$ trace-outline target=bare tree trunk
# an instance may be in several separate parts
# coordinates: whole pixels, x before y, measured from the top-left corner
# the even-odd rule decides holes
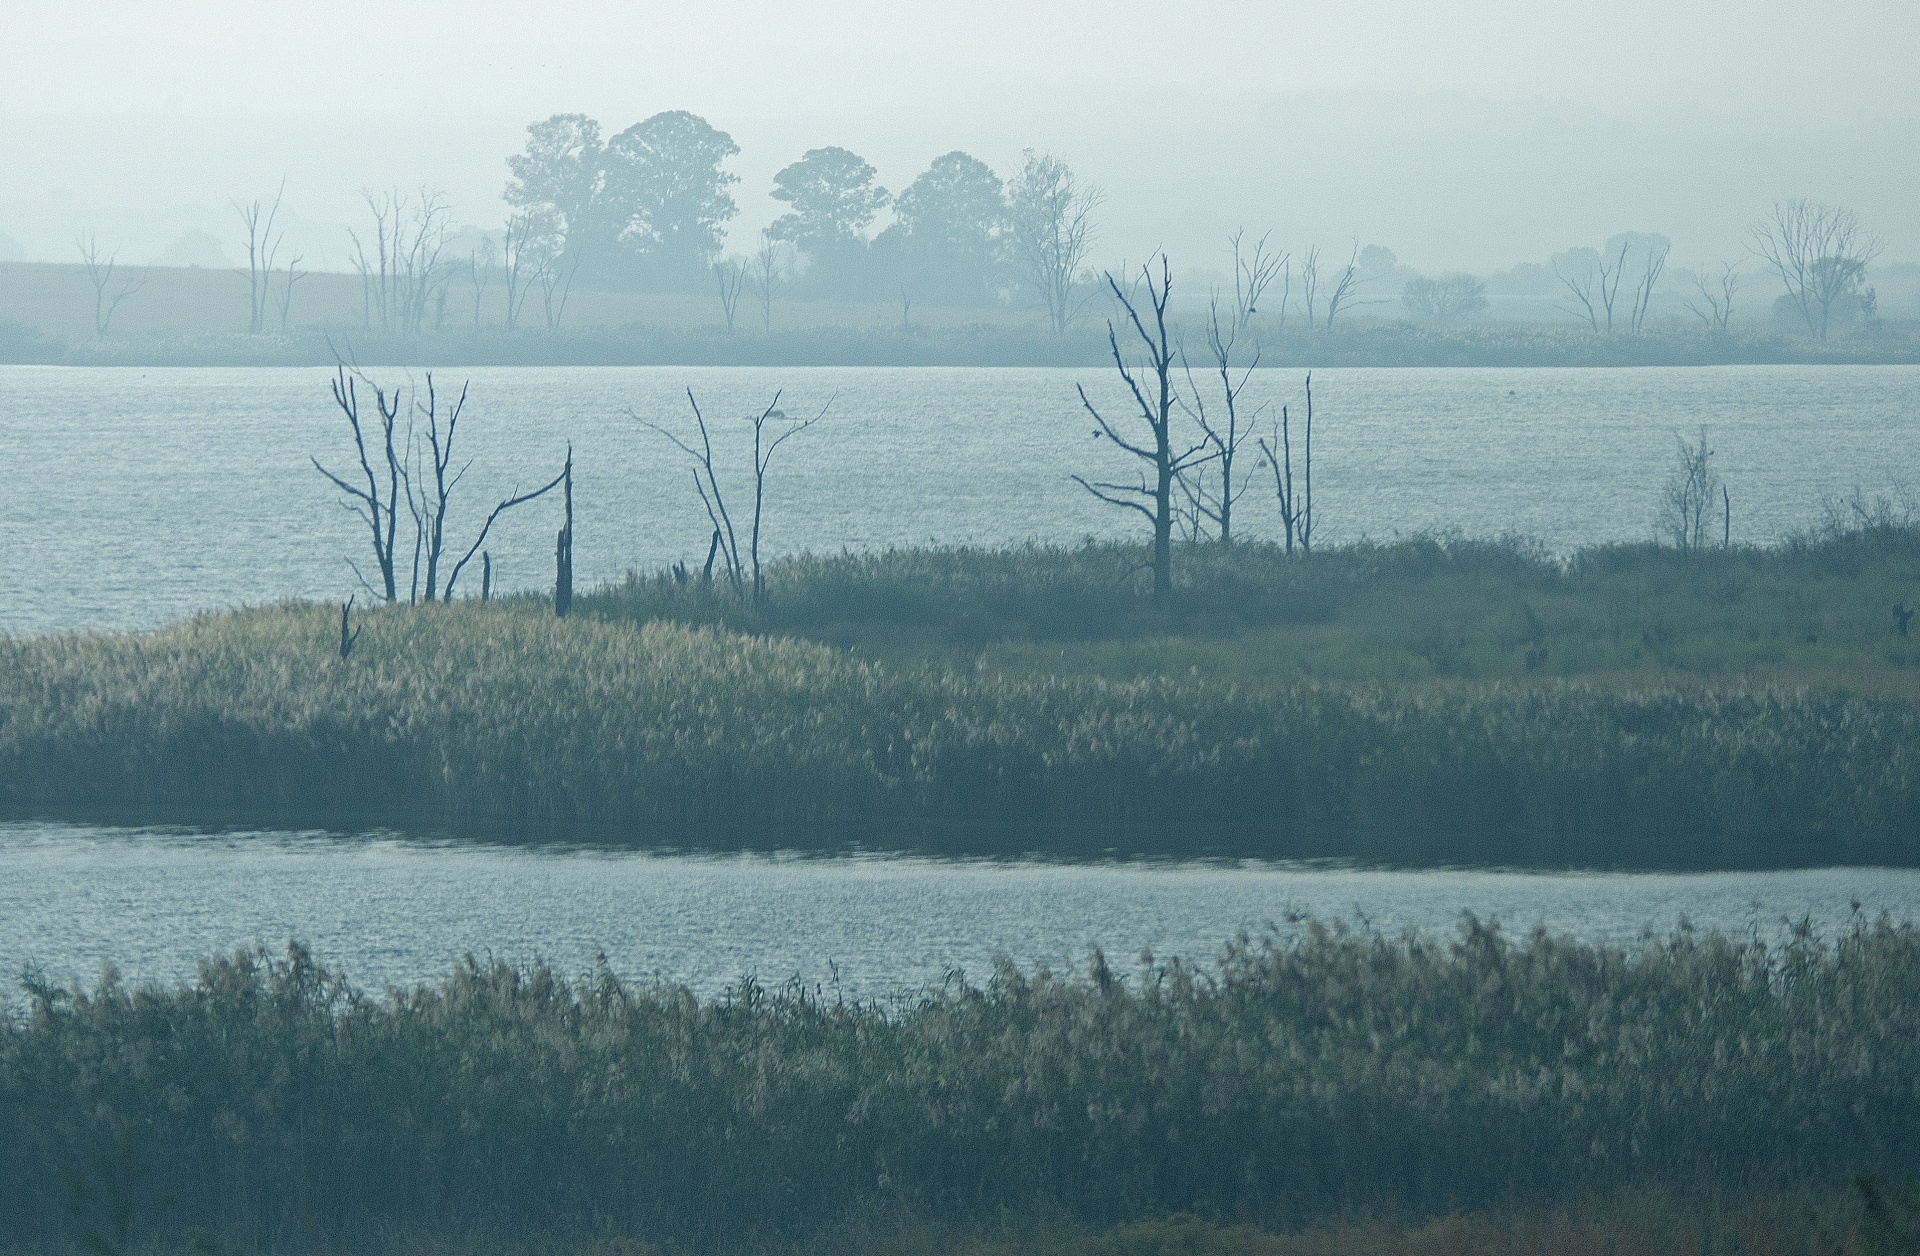
[[[1718,280],[1710,280],[1704,268],[1695,268],[1692,279],[1699,298],[1687,298],[1686,307],[1699,318],[1708,330],[1724,334],[1728,331],[1735,296],[1741,281],[1738,262],[1723,263]]]
[[[1357,263],[1359,246],[1356,240],[1349,258],[1335,278],[1334,286],[1328,298],[1325,326],[1327,330],[1331,331],[1338,313],[1349,305],[1356,303],[1356,296],[1359,286],[1366,281],[1360,275]]]
[[[1084,407],[1098,425],[1098,433],[1152,468],[1153,483],[1149,485],[1144,474],[1138,483],[1097,482],[1075,475],[1072,480],[1101,501],[1138,512],[1151,522],[1153,539],[1152,562],[1154,600],[1164,604],[1171,594],[1172,489],[1175,481],[1186,469],[1208,459],[1206,438],[1181,452],[1175,450],[1171,428],[1176,399],[1172,373],[1176,355],[1165,320],[1171,290],[1170,265],[1164,254],[1157,284],[1149,263],[1143,267],[1146,299],[1152,314],[1152,328],[1111,274],[1106,276],[1109,289],[1126,313],[1141,344],[1151,380],[1144,382],[1122,355],[1113,323],[1108,324],[1111,357],[1150,432],[1150,443],[1126,439],[1092,403],[1082,387],[1078,391]]]
[[[269,287],[276,263],[275,258],[285,234],[275,231],[275,224],[284,194],[286,180],[284,176],[270,206],[257,199],[247,204],[231,203],[245,226],[249,287],[250,316],[248,330],[251,335],[264,333],[269,301]]]
[[[531,227],[529,216],[522,214],[509,217],[506,223],[503,245],[503,278],[505,286],[506,307],[503,319],[504,329],[510,332],[516,329],[520,314],[531,287],[531,277],[524,273],[527,260],[526,255]]]
[[[713,265],[726,328],[728,335],[734,333],[737,308],[747,276],[746,268],[736,260],[724,260]]]
[[[770,334],[772,305],[785,280],[783,263],[778,244],[769,234],[763,231],[761,243],[753,258],[753,275],[756,297],[761,307],[763,318],[763,334]]]
[[[143,269],[137,278],[124,277],[117,288],[113,281],[117,266],[117,250],[103,257],[94,233],[86,232],[76,237],[76,244],[94,293],[94,321],[96,337],[104,340],[110,327],[111,320],[119,305],[144,287],[150,275],[150,269]]]
[[[766,593],[760,553],[766,475],[774,454],[780,445],[810,427],[826,414],[835,399],[830,397],[826,405],[813,418],[789,423],[787,427],[769,440],[765,438],[765,429],[770,420],[786,420],[785,413],[776,408],[780,397],[777,392],[772,402],[753,421],[755,494],[750,546],[754,602],[756,606],[764,604]]]
[[[311,457],[312,466],[349,497],[349,509],[368,525],[381,584],[377,590],[350,560],[350,565],[363,586],[390,603],[397,600],[395,549],[401,489],[402,458],[395,442],[400,399],[370,381],[381,426],[382,455],[386,480],[384,490],[368,449],[358,403],[359,375],[350,376],[344,366],[339,366],[331,386],[333,398],[350,426],[364,486],[344,480]]]
[[[1195,484],[1182,483],[1194,512],[1194,535],[1199,540],[1201,518],[1214,521],[1222,547],[1233,545],[1233,508],[1246,489],[1234,478],[1237,456],[1251,429],[1240,412],[1240,398],[1261,358],[1257,348],[1236,382],[1233,376],[1233,353],[1242,323],[1238,306],[1230,320],[1222,321],[1217,293],[1210,297],[1207,339],[1224,398],[1225,420],[1223,425],[1209,416],[1201,388],[1194,380],[1185,352],[1181,349],[1181,361],[1188,380],[1192,403],[1187,407],[1212,448],[1211,462],[1219,466],[1219,491],[1209,496],[1205,480],[1205,465],[1201,466]]]
[[[279,305],[279,331],[282,338],[288,334],[291,304],[297,282],[307,276],[307,272],[300,272],[297,268],[304,256],[296,253],[290,260],[284,273],[285,278]]]
[[[1290,254],[1268,255],[1265,248],[1269,233],[1263,235],[1254,245],[1250,255],[1243,253],[1244,231],[1237,231],[1230,237],[1235,269],[1235,331],[1245,331],[1257,313],[1266,289],[1284,272],[1289,273]],[[1278,325],[1284,326],[1286,293],[1283,289],[1281,312]]]
[[[339,656],[343,661],[348,659],[360,635],[362,628],[350,628],[350,613],[354,599],[351,595],[341,608]]]
[[[695,486],[712,528],[712,540],[703,573],[703,583],[710,583],[716,555],[724,560],[728,582],[737,598],[751,597],[755,606],[765,603],[766,587],[761,556],[767,475],[778,448],[823,418],[834,402],[832,397],[813,418],[793,421],[778,407],[781,394],[777,392],[768,406],[750,420],[753,428],[752,470],[753,500],[747,551],[743,556],[717,472],[710,431],[691,389],[687,395],[696,420],[697,446],[659,423],[628,413],[644,427],[664,437],[692,461]],[[769,425],[785,423],[778,432],[771,431]]]
[[[1311,246],[1303,258],[1300,274],[1302,286],[1302,296],[1307,328],[1310,332],[1317,326],[1317,297],[1319,286],[1318,260],[1320,251],[1318,246]]]
[[[1075,288],[1094,237],[1093,214],[1105,197],[1098,188],[1082,185],[1068,164],[1057,157],[1039,155],[1028,149],[1023,155],[1023,168],[1007,187],[1013,251],[1023,277],[1041,299],[1052,332],[1064,335],[1080,310]]]
[[[422,188],[416,201],[394,189],[377,195],[369,188],[362,195],[373,220],[374,255],[370,257],[358,232],[348,229],[354,252],[353,263],[362,278],[363,319],[370,330],[377,311],[382,330],[412,337],[423,331],[437,294],[443,294],[450,267],[441,260],[452,211],[443,194]]]
[[[1304,497],[1300,528],[1300,541],[1303,552],[1310,553],[1315,526],[1312,468],[1313,408],[1311,385],[1311,371],[1305,380],[1306,414],[1304,448]]]
[[[572,453],[570,445],[563,474],[565,509],[564,523],[556,542],[556,571],[555,610],[557,618],[564,618],[570,613],[573,597],[574,522],[572,484]]]
[[[1670,250],[1670,246],[1657,246],[1649,244],[1633,296],[1631,312],[1631,332],[1638,336],[1643,331],[1653,291],[1663,272]]]
[[[1291,456],[1288,406],[1283,405],[1274,430],[1274,441],[1271,445],[1264,437],[1258,443],[1274,475],[1276,496],[1283,526],[1284,551],[1291,556],[1295,546],[1296,522],[1294,481]]]

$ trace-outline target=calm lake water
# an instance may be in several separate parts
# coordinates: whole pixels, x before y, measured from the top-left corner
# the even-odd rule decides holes
[[[708,530],[682,457],[629,415],[684,424],[691,386],[734,460],[734,510],[746,507],[741,420],[783,388],[781,407],[797,417],[829,406],[826,420],[785,448],[771,475],[767,550],[777,553],[922,544],[1060,542],[1127,533],[1135,521],[1090,500],[1067,476],[1125,470],[1079,408],[1076,382],[1104,406],[1121,401],[1110,371],[994,369],[493,368],[439,373],[441,389],[472,381],[460,452],[474,459],[449,531],[462,548],[489,506],[511,488],[549,479],[574,443],[578,474],[577,577],[586,584],[705,555]],[[1472,536],[1528,535],[1559,549],[1653,535],[1657,496],[1679,434],[1706,427],[1732,494],[1736,539],[1763,542],[1809,527],[1832,495],[1920,481],[1920,367],[1759,367],[1755,368],[1333,370],[1315,374],[1316,506],[1327,540],[1453,530]],[[352,450],[319,369],[0,368],[0,632],[25,633],[148,625],[206,609],[299,596],[340,599],[356,587],[346,560],[361,557],[367,541],[308,459],[348,469]],[[509,517],[489,542],[506,587],[550,586],[557,500]],[[1302,402],[1299,372],[1262,371],[1249,395],[1271,407]],[[1239,516],[1247,534],[1272,535],[1277,525],[1269,484],[1256,483]]]
[[[1468,909],[1522,932],[1537,925],[1589,939],[1631,944],[1647,927],[1667,932],[1685,918],[1702,928],[1779,937],[1785,919],[1806,916],[1828,934],[1845,926],[1857,901],[1866,913],[1920,920],[1920,871],[1861,869],[1690,875],[1409,872],[1244,865],[1065,865],[868,857],[695,856],[414,842],[387,836],[251,833],[218,835],[34,823],[0,825],[0,974],[38,963],[54,979],[92,981],[106,960],[137,981],[188,979],[198,958],[260,941],[277,948],[297,936],[367,990],[436,977],[465,954],[522,961],[543,957],[569,973],[585,972],[599,952],[626,977],[664,975],[710,995],[748,973],[771,985],[796,975],[866,997],[897,994],[938,982],[952,968],[984,981],[995,955],[1079,972],[1096,944],[1124,969],[1142,949],[1206,961],[1241,928],[1256,932],[1296,911],[1330,920],[1362,913],[1379,929],[1448,933]]]

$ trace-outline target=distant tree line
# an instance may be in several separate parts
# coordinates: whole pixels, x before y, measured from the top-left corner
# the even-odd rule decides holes
[[[1057,336],[1087,315],[1110,311],[1113,297],[1091,257],[1103,195],[1060,157],[1027,149],[1008,178],[963,150],[944,153],[897,193],[880,184],[875,166],[843,146],[814,147],[774,174],[768,194],[787,208],[754,239],[728,233],[740,211],[728,162],[741,151],[731,137],[691,111],[662,111],[610,137],[586,114],[557,114],[529,125],[524,149],[508,158],[507,220],[497,229],[458,225],[446,194],[429,187],[364,189],[364,217],[349,230],[349,261],[360,280],[362,329],[401,340],[490,332],[578,330],[576,290],[715,294],[727,333],[744,318],[773,334],[778,299],[887,303],[898,309],[900,333],[923,334],[914,314],[929,307],[1033,309]],[[1457,324],[1485,317],[1572,320],[1597,339],[1636,338],[1689,324],[1717,343],[1758,322],[1746,285],[1754,268],[1777,280],[1770,321],[1820,343],[1837,331],[1850,341],[1879,322],[1880,296],[1868,278],[1881,244],[1850,209],[1810,199],[1782,200],[1750,227],[1743,257],[1669,266],[1673,243],[1661,233],[1629,231],[1496,274],[1418,273],[1380,244],[1284,251],[1242,231],[1230,236],[1232,332],[1266,344],[1347,326],[1360,313],[1417,324]],[[248,334],[289,336],[303,260],[280,224],[285,182],[270,196],[232,203],[241,223]],[[118,264],[118,252],[85,230],[75,240],[93,301],[93,340],[106,342],[120,306],[139,294],[148,273]],[[1191,305],[1173,316],[1191,322],[1199,310]],[[1212,299],[1229,301],[1223,281]]]
[[[595,119],[564,113],[530,125],[525,151],[510,157],[506,199],[517,211],[507,230],[539,268],[602,286],[672,291],[718,290],[730,326],[743,296],[770,322],[773,296],[898,300],[907,323],[913,304],[988,305],[1023,299],[1043,308],[1056,330],[1071,322],[1101,196],[1060,159],[1028,150],[1012,180],[1004,181],[986,163],[960,150],[943,154],[897,195],[879,183],[876,169],[858,154],[836,145],[812,149],[774,175],[772,197],[788,206],[747,257],[723,258],[727,226],[740,212],[731,190],[739,181],[723,164],[740,151],[730,136],[690,112],[657,114],[604,141]],[[876,233],[873,224],[889,208],[894,221]]]

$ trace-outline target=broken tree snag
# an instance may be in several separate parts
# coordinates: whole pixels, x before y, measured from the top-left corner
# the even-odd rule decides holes
[[[503,513],[513,508],[541,497],[571,478],[571,446],[569,445],[567,469],[541,487],[526,493],[516,493],[498,504],[488,516],[473,543],[449,574],[443,596],[451,598],[459,576],[473,557],[479,553],[493,525]],[[482,570],[490,566],[489,558]]]
[[[1302,552],[1310,553],[1315,524],[1312,473],[1313,405],[1311,386],[1311,371],[1305,377],[1305,392],[1306,406],[1304,452],[1304,488],[1302,508],[1299,518],[1299,536]]]
[[[342,660],[346,660],[350,655],[357,641],[363,626],[350,628],[350,614],[354,598],[351,596],[341,607],[339,655]]]
[[[564,618],[569,614],[573,596],[573,529],[572,452],[569,444],[566,463],[562,475],[564,486],[564,523],[556,538],[556,563],[555,612],[557,617]]]
[[[482,551],[483,565],[481,600],[485,602],[490,600],[493,578],[493,569],[491,561],[490,552]]]

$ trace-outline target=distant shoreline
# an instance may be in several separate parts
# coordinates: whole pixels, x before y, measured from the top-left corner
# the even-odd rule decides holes
[[[153,367],[263,367],[330,366],[343,356],[366,366],[472,367],[529,366],[1087,368],[1111,365],[1104,334],[1087,329],[1059,337],[1028,329],[982,325],[908,332],[830,328],[729,334],[722,329],[629,328],[412,338],[369,335],[358,329],[305,332],[287,337],[233,334],[60,341],[12,324],[0,324],[0,364]],[[1464,325],[1446,328],[1379,322],[1331,332],[1289,333],[1271,338],[1261,348],[1259,366],[1279,368],[1399,367],[1610,367],[1778,365],[1920,365],[1920,329],[1886,329],[1881,335],[1819,343],[1759,332],[1723,337],[1682,333],[1610,338],[1543,325]]]

